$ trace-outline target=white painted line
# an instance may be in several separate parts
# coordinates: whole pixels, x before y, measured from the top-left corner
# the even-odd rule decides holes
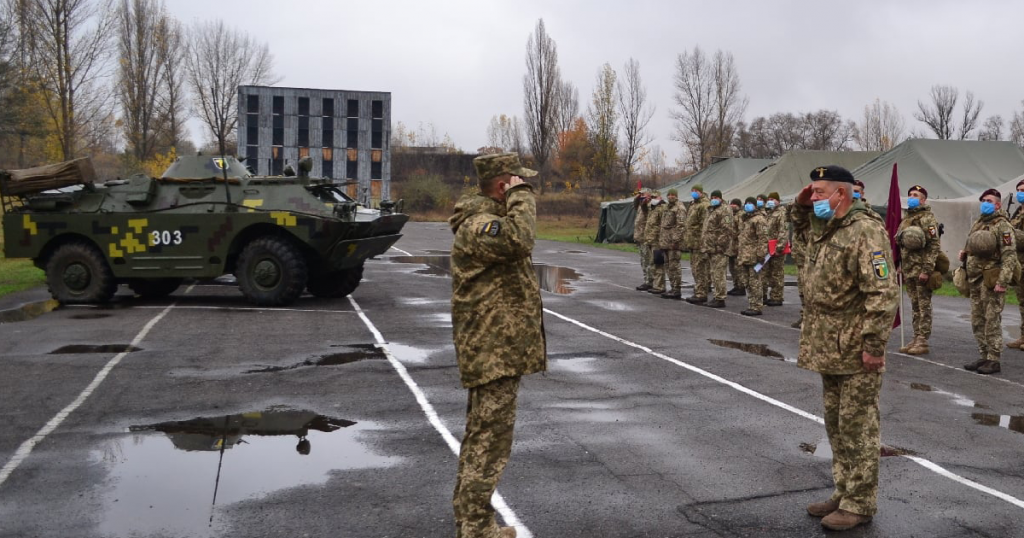
[[[365,314],[350,294],[348,298],[356,312],[373,335],[377,342],[378,346],[412,393],[431,424],[442,437],[454,455],[458,457],[460,450],[460,443],[444,424],[423,391],[417,385],[403,364],[392,355],[382,335]],[[500,494],[496,490],[492,498],[491,504],[502,517],[506,525],[517,528],[517,538],[533,538],[531,531],[522,523]]]
[[[392,246],[391,249],[395,250],[407,256],[411,256],[411,254],[410,253],[398,248],[394,246]]]
[[[818,423],[825,424],[822,418],[755,391],[702,369],[663,354],[654,351],[647,347],[605,332],[553,311],[545,307],[544,312],[582,328],[623,344],[643,351],[651,355],[726,385],[748,395]],[[982,492],[996,497],[1024,509],[1024,500],[1019,499],[955,474],[928,460],[922,458],[910,456],[903,456],[940,475]]]
[[[96,375],[91,383],[79,394],[77,398],[58,413],[32,437],[22,443],[9,461],[0,470],[0,487],[8,478],[32,452],[35,446],[41,442],[61,424],[65,419],[85,402],[105,379],[112,370],[129,352],[122,352],[113,357]],[[145,337],[148,333],[176,304],[171,304],[146,324],[131,342],[131,346],[137,346]]]
[[[175,309],[180,310],[217,310],[238,311],[261,312],[289,312],[312,313],[318,313],[322,314],[326,313],[337,314],[352,314],[352,311],[323,309],[270,308],[252,307],[205,306],[176,306]],[[160,306],[146,305],[132,306],[132,308],[143,309],[160,309],[165,307]]]

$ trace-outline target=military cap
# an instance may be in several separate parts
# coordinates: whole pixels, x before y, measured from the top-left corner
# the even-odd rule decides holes
[[[696,184],[691,187],[691,191],[698,191],[702,193],[704,192],[704,188],[702,184],[698,183],[699,184]]]
[[[768,196],[766,194],[762,193],[756,196],[757,199],[767,200]]]
[[[673,188],[671,188],[667,190],[666,194],[669,195],[678,195],[678,193],[677,189]]]
[[[739,198],[735,198],[731,200],[730,203],[732,205],[742,206],[744,204],[743,203]]]
[[[982,193],[979,197],[979,201],[982,201],[985,196],[991,195],[995,196],[999,200],[1001,200],[1001,195],[998,190],[993,188],[989,188]]]
[[[908,189],[908,195],[913,192],[916,191],[920,192],[922,194],[927,198],[928,197],[928,193],[927,191],[923,186],[919,185],[914,185]]]
[[[774,191],[768,194],[768,198],[771,199],[777,200],[781,200],[780,196],[779,196],[778,192]]]
[[[855,186],[858,186],[865,190],[866,187],[862,180],[854,180],[853,182]]]
[[[474,168],[480,180],[487,180],[505,174],[509,174],[521,177],[532,177],[537,175],[536,171],[523,167],[517,153],[499,153],[501,154],[482,155],[473,159]]]
[[[722,198],[722,192],[719,190],[713,190],[710,196],[713,198]]]
[[[752,196],[748,196],[745,201],[745,203],[749,203],[753,204],[756,203],[756,198]]]
[[[660,191],[656,190],[652,190],[651,193],[652,198],[661,198],[661,194]]]
[[[835,165],[828,165],[813,169],[810,174],[811,181],[820,181],[818,180],[829,181],[844,182],[854,184],[856,183],[851,172],[841,166]]]
[[[1024,179],[1021,179],[1017,184],[1016,186],[1019,187],[1022,185],[1024,185]]]

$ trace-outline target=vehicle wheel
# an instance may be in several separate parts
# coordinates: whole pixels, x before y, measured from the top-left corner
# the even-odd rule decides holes
[[[307,283],[308,273],[306,261],[300,249],[284,237],[269,236],[256,239],[246,245],[239,256],[236,274],[239,286],[243,294],[251,303],[262,306],[280,306],[292,303],[300,296]]]
[[[128,287],[137,295],[144,298],[160,298],[168,296],[176,290],[183,281],[179,278],[158,278],[154,279],[141,279],[133,280],[128,283]]]
[[[339,298],[347,296],[353,292],[358,286],[362,277],[364,267],[361,265],[357,267],[339,271],[334,271],[311,277],[307,285],[307,289],[313,296],[324,298]]]
[[[100,251],[90,244],[83,242],[70,242],[57,247],[46,263],[46,279],[50,293],[57,300],[65,304],[103,303],[111,299],[117,288],[111,269]]]

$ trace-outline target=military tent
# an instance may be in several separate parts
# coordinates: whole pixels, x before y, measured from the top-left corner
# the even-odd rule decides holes
[[[959,250],[965,246],[967,236],[973,223],[980,215],[980,204],[979,197],[983,190],[963,197],[950,199],[929,199],[928,203],[937,219],[942,225],[944,233],[941,239],[942,249],[949,257],[954,263]],[[990,188],[996,188],[1002,195],[1002,208],[1009,216],[1019,205],[1014,198],[1017,183],[1024,178],[1024,174]],[[900,166],[900,185],[904,192],[913,184],[903,182],[902,166]],[[902,206],[907,205],[905,196],[902,200]]]
[[[813,168],[825,165],[838,165],[852,170],[878,156],[881,152],[847,151],[791,150],[763,170],[724,192],[726,199],[737,198],[744,199],[749,196],[774,192],[787,199],[794,197],[810,181],[809,174]]]

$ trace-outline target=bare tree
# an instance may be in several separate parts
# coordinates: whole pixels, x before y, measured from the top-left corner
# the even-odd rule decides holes
[[[623,128],[623,141],[620,154],[620,160],[625,176],[625,182],[628,187],[642,150],[651,140],[647,127],[655,112],[655,107],[649,104],[647,98],[647,91],[641,80],[639,62],[631,57],[624,66],[624,78],[619,81],[618,92],[618,102]]]
[[[515,116],[509,117],[502,113],[501,115],[492,117],[487,130],[489,147],[500,149],[502,151],[519,153],[521,155],[524,149],[522,122]]]
[[[603,194],[609,190],[616,167],[618,128],[618,114],[616,108],[616,86],[617,74],[607,62],[600,68],[596,77],[595,86],[587,112],[587,124],[594,152],[592,171],[601,185]]]
[[[556,115],[556,129],[558,134],[564,133],[573,129],[576,121],[580,117],[579,102],[579,93],[577,87],[570,81],[564,79],[561,83],[557,96]]]
[[[526,134],[536,166],[543,172],[557,140],[558,97],[562,85],[556,45],[546,32],[543,19],[537,21],[534,33],[529,37],[526,48],[526,63],[527,71],[523,79]],[[544,181],[540,183],[542,193]]]
[[[736,125],[745,112],[748,100],[739,94],[740,84],[732,54],[719,51],[710,59],[698,46],[691,52],[685,52],[678,55],[674,80],[675,91],[673,99],[678,108],[671,113],[676,125],[675,139],[683,143],[688,152],[691,166],[697,171],[708,165],[714,155],[726,153],[731,146]]]
[[[820,111],[803,114],[803,124],[804,140],[801,149],[832,151],[839,151],[846,150],[853,137],[856,127],[853,122],[846,122],[837,111],[819,110]]]
[[[1011,141],[1018,146],[1024,147],[1024,111],[1015,112],[1009,127],[1009,136]],[[1024,101],[1022,101],[1022,105],[1024,105]]]
[[[652,147],[646,148],[641,153],[639,160],[642,173],[648,180],[649,186],[653,187],[657,187],[668,172],[666,163],[667,159],[665,154],[657,144]]]
[[[189,117],[185,85],[187,77],[184,63],[186,50],[185,31],[180,22],[165,16],[155,30],[158,43],[158,61],[164,65],[163,74],[163,90],[159,104],[163,128],[162,145],[167,149],[182,150],[184,145],[188,145],[185,139],[185,123]]]
[[[987,141],[996,141],[1003,140],[1003,128],[1005,123],[1003,119],[1000,115],[995,115],[987,118],[984,123],[982,128],[979,132],[978,136],[978,140]]]
[[[165,55],[161,54],[162,31],[167,25],[167,16],[162,0],[121,0],[117,10],[117,35],[119,58],[116,91],[122,114],[122,129],[128,150],[138,164],[148,160],[155,154],[163,129],[161,107],[165,90]]]
[[[267,44],[258,42],[245,32],[227,27],[222,19],[208,22],[196,22],[189,32],[189,41],[184,64],[192,94],[194,107],[200,120],[204,123],[220,150],[224,152],[237,121],[237,94],[239,85],[271,85],[280,79],[273,74],[273,58]]]
[[[983,105],[982,100],[975,103],[973,92],[966,92],[959,124],[956,123],[955,109],[959,99],[959,90],[951,86],[943,85],[934,85],[930,91],[931,103],[924,103],[918,100],[918,111],[914,115],[915,119],[925,123],[928,127],[939,139],[946,140],[956,138],[962,140],[966,139],[975,128]]]
[[[959,140],[967,140],[972,131],[976,128],[979,116],[984,105],[983,101],[978,100],[975,104],[974,96],[971,91],[967,91],[965,95],[961,116],[961,121],[957,130],[957,136]]]
[[[905,140],[905,121],[895,106],[876,98],[875,102],[865,106],[863,121],[857,127],[854,138],[859,149],[866,151],[887,151]]]
[[[712,136],[711,156],[726,156],[731,145],[736,125],[744,116],[748,103],[748,99],[740,94],[741,86],[733,55],[718,49],[715,54],[713,64],[715,95],[715,119]]]

